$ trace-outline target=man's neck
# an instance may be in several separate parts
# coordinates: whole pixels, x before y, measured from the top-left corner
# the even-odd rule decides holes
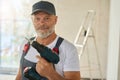
[[[36,40],[38,43],[45,45],[47,45],[53,42],[57,36],[54,31],[53,33],[46,38],[41,38],[38,36]]]

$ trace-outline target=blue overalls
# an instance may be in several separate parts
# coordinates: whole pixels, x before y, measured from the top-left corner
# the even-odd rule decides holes
[[[24,50],[20,61],[20,65],[22,77],[22,80],[30,80],[28,78],[24,77],[24,69],[27,67],[34,67],[35,69],[36,63],[29,61],[24,58],[30,48],[31,47],[29,41],[27,44],[29,48],[28,49],[25,53]],[[53,49],[57,49],[56,48],[59,50],[59,47],[62,42],[64,39],[60,37],[59,37],[55,46]],[[35,37],[34,37],[29,40],[34,40]],[[57,51],[58,55],[59,53],[59,51]],[[41,80],[45,80],[47,79],[43,79]]]

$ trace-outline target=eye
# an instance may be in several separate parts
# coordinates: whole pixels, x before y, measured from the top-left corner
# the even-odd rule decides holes
[[[47,17],[43,19],[46,21],[49,21],[50,19],[51,18]]]
[[[39,18],[34,18],[38,21],[41,19]]]

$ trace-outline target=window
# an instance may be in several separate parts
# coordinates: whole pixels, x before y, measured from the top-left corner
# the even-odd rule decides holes
[[[16,72],[16,68],[18,68],[19,64],[20,57],[19,50],[20,45],[22,42],[25,36],[26,36],[34,32],[32,28],[33,28],[31,23],[30,16],[30,10],[32,10],[28,8],[32,8],[31,7],[30,3],[33,3],[29,1],[31,0],[0,0],[0,73],[3,72],[5,73],[14,71]]]

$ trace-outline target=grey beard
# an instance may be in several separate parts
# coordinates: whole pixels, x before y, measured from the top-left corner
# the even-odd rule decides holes
[[[52,28],[47,32],[46,33],[42,33],[38,31],[36,31],[37,35],[41,38],[46,38],[54,32],[54,27]]]

